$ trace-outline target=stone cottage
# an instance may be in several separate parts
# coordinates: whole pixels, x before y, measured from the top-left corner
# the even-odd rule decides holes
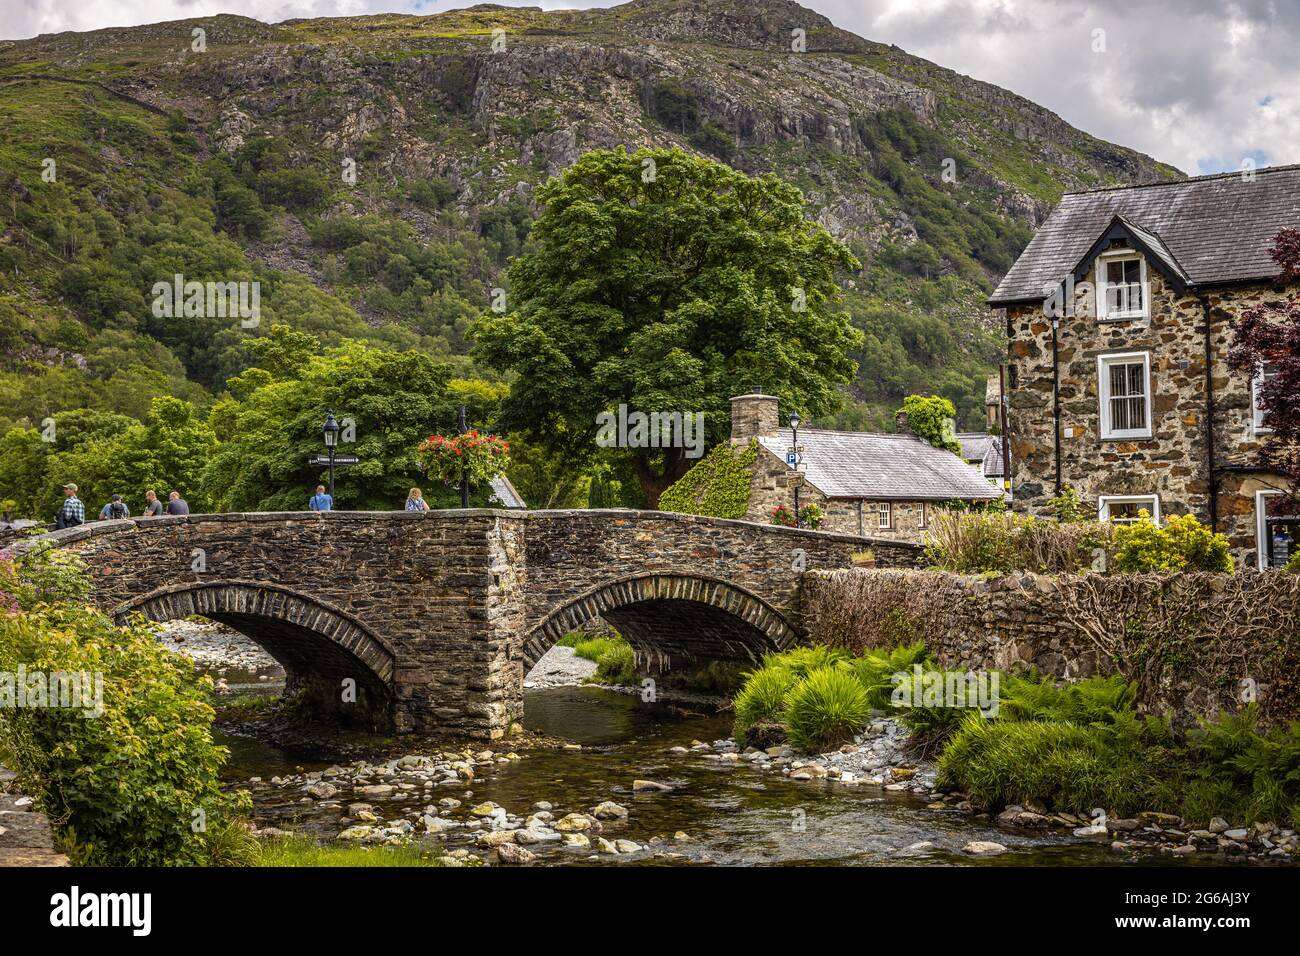
[[[841,432],[802,427],[797,431],[805,477],[800,488],[800,507],[816,502],[826,514],[821,530],[919,542],[935,507],[948,501],[985,502],[998,498],[1001,493],[958,455],[936,447],[908,431],[902,415],[898,434]],[[787,450],[793,443],[792,429],[779,427],[778,399],[772,395],[750,394],[732,398],[732,445],[741,445],[757,439],[760,451],[752,470],[747,520],[767,523],[774,508],[783,503],[793,510],[794,489],[788,480]]]
[[[1251,376],[1228,369],[1225,359],[1236,320],[1251,305],[1283,295],[1274,280],[1280,270],[1270,257],[1271,239],[1283,227],[1300,227],[1300,165],[1139,186],[1101,189],[1065,195],[988,301],[1005,312],[1009,347],[1009,434],[1016,510],[1044,513],[1052,496],[1068,486],[1086,496],[1102,519],[1131,522],[1144,510],[1158,520],[1170,514],[1190,514],[1228,536],[1237,565],[1264,567],[1280,563],[1297,531],[1295,518],[1275,513],[1283,478],[1259,470],[1256,457],[1264,428],[1253,393],[1267,367]]]

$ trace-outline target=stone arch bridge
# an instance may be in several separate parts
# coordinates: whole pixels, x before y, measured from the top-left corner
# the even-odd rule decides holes
[[[636,649],[639,664],[657,671],[718,660],[756,661],[766,651],[785,648],[800,638],[800,572],[848,566],[854,553],[870,548],[878,566],[914,565],[920,552],[916,545],[663,512],[604,510],[514,512],[482,509],[453,511],[214,514],[94,522],[40,537],[81,556],[93,576],[92,600],[124,622],[136,613],[160,623],[198,613],[247,633],[285,666],[290,692],[306,695],[314,708],[405,730],[498,737],[521,712],[523,675],[557,639],[597,615],[618,628]],[[342,688],[350,677],[358,700],[344,702]]]

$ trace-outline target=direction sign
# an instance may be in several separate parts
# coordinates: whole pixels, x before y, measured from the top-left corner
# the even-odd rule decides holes
[[[802,485],[804,481],[804,476],[803,472],[797,471],[789,471],[786,473],[787,487],[798,487]]]
[[[334,466],[358,464],[359,460],[358,456],[352,455],[338,455],[333,460]],[[315,466],[328,466],[330,462],[329,456],[316,455],[309,460],[309,464]]]

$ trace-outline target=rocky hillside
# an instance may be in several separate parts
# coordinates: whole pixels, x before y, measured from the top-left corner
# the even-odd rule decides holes
[[[471,374],[465,333],[508,260],[526,244],[535,187],[592,148],[673,144],[751,171],[774,171],[803,188],[810,214],[853,245],[865,269],[847,281],[847,302],[869,345],[841,424],[877,427],[901,394],[922,389],[947,394],[974,425],[985,376],[1000,350],[981,299],[1064,189],[1178,176],[1148,157],[1088,136],[1025,99],[834,27],[826,18],[785,0],[637,0],[606,10],[548,12],[484,5],[429,17],[384,16],[263,23],[230,15],[0,44],[0,320],[0,425],[79,403],[135,413],[136,395],[171,390],[201,402],[247,362],[241,329],[155,318],[147,290],[176,271],[196,280],[261,279],[263,315],[311,330],[327,342],[349,335],[446,354]]]

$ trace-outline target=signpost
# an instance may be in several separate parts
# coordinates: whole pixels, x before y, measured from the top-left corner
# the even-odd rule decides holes
[[[332,460],[334,465],[353,465],[359,463],[358,457],[354,455],[335,455]],[[309,460],[309,464],[313,466],[326,466],[331,463],[331,459],[323,455],[314,455]]]

